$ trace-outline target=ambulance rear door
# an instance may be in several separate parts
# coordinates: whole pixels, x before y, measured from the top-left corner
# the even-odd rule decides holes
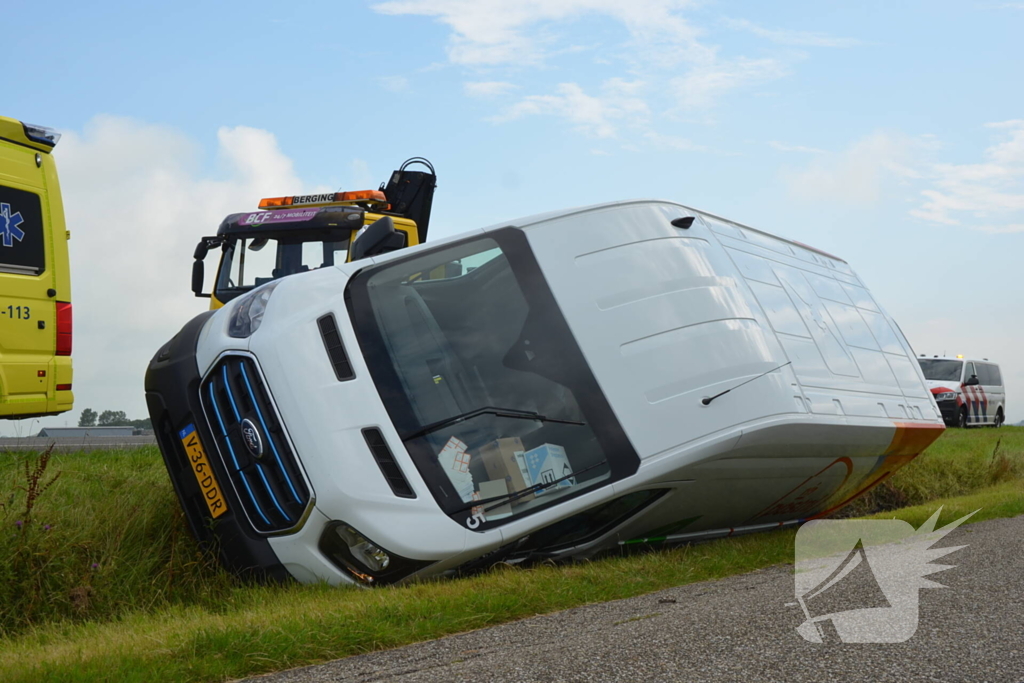
[[[53,395],[51,385],[56,338],[56,277],[52,266],[53,251],[43,154],[24,146],[0,138],[0,416],[46,412],[48,394]]]

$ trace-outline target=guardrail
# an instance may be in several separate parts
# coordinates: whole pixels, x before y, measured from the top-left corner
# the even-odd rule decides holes
[[[89,452],[99,450],[111,450],[134,449],[157,444],[154,435],[142,436],[52,437],[0,437],[0,455],[6,452],[40,452],[53,445],[53,453]]]

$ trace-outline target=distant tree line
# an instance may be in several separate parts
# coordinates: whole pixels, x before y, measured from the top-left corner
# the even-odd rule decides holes
[[[78,426],[83,427],[108,426],[129,426],[140,429],[152,429],[150,418],[132,420],[128,419],[125,411],[118,411],[106,410],[99,414],[90,408],[86,408],[81,413]]]

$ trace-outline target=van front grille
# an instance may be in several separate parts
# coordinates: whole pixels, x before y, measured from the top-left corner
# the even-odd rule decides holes
[[[251,358],[243,356],[226,356],[217,363],[201,384],[202,403],[219,451],[236,492],[249,520],[257,531],[267,533],[287,531],[300,523],[310,501],[310,494],[300,470],[297,460],[286,438],[256,364]]]

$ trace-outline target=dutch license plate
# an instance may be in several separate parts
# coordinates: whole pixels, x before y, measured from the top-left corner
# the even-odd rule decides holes
[[[213,518],[217,518],[228,510],[222,492],[211,467],[204,449],[198,437],[194,424],[189,424],[178,433],[183,443],[193,472],[196,478],[205,501]]]

